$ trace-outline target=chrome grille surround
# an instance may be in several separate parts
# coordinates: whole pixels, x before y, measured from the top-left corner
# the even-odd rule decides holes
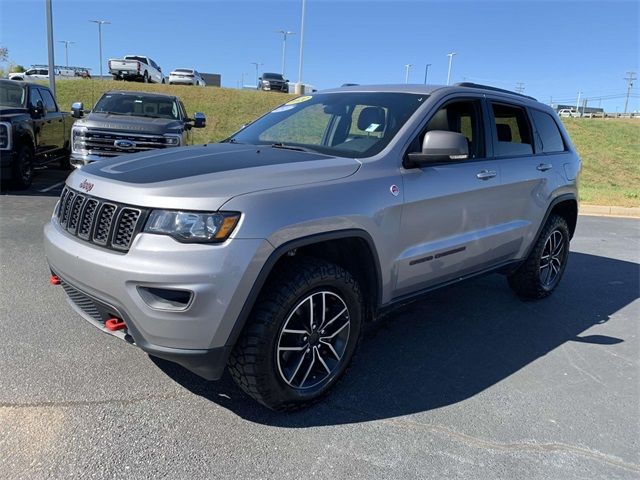
[[[127,253],[135,236],[141,231],[150,210],[96,198],[65,187],[61,195],[56,215],[59,225],[70,234],[80,239],[99,246]]]

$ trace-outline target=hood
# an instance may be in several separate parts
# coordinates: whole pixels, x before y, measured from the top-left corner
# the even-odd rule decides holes
[[[181,147],[126,155],[103,161],[96,162],[72,173],[66,184],[77,191],[83,183],[83,190],[98,197],[118,202],[145,207],[215,211],[233,197],[262,190],[282,188],[334,180],[352,175],[361,165],[358,160],[263,146],[240,145],[224,143],[189,147]]]
[[[143,117],[116,115],[101,113],[90,113],[87,117],[80,119],[75,122],[74,126],[85,127],[108,130],[123,131],[131,133],[138,132],[148,134],[163,134],[178,129],[184,125],[181,121],[172,119]]]
[[[8,107],[0,106],[0,121],[5,120],[9,120],[17,116],[28,114],[28,110],[26,108],[12,107]]]

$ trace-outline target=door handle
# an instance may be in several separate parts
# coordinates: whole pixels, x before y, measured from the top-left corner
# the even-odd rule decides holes
[[[492,178],[496,177],[497,173],[493,171],[484,170],[476,174],[476,178],[482,180],[488,180]]]
[[[539,171],[544,172],[549,170],[553,168],[553,165],[549,164],[543,164],[541,163],[535,168]]]

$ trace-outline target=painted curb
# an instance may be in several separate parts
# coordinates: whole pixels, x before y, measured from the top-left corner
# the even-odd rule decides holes
[[[619,217],[640,218],[640,207],[628,207],[612,206],[594,205],[580,204],[579,211],[581,215],[610,216],[615,217]]]

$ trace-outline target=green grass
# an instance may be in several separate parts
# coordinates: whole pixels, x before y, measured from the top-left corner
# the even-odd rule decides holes
[[[84,102],[86,108],[95,104],[104,92],[110,90],[131,90],[146,91],[176,95],[182,100],[189,115],[202,111],[207,117],[207,127],[193,130],[195,143],[204,143],[222,140],[245,124],[281,104],[296,96],[275,92],[266,92],[220,88],[148,84],[117,81],[79,80],[60,80],[56,84],[58,102],[63,110],[69,111],[72,103],[76,101]]]
[[[640,206],[640,119],[585,119],[563,118],[564,123],[583,161],[580,191],[581,201],[591,204],[629,206]],[[148,91],[175,94],[181,98],[189,114],[200,111],[207,115],[207,128],[194,130],[194,143],[203,143],[219,141],[235,131],[241,126],[295,96],[272,92],[265,92],[219,88],[205,88],[93,80],[63,80],[57,82],[57,97],[63,110],[69,110],[73,101],[82,101],[87,107],[93,105],[104,91],[115,89]]]
[[[588,204],[627,206],[640,206],[640,119],[597,119],[563,118],[565,126],[583,162],[580,189],[581,201]]]

